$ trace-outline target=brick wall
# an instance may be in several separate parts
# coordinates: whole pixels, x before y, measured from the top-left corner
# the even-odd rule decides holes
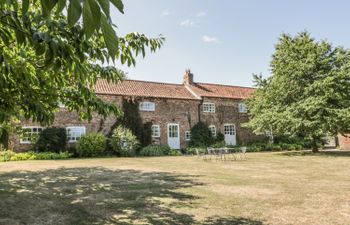
[[[248,121],[248,114],[239,112],[238,104],[243,101],[230,99],[212,98],[203,98],[203,102],[209,102],[215,104],[216,112],[214,113],[207,113],[203,112],[203,104],[200,108],[201,116],[201,120],[209,125],[215,125],[218,132],[224,133],[224,124],[235,124],[236,130],[236,134],[237,144],[246,144],[251,142],[260,140],[265,137],[253,134],[251,130],[242,126],[242,125]]]
[[[164,98],[138,98],[139,101],[150,101],[156,103],[155,112],[140,111],[140,115],[144,123],[149,122],[155,125],[159,125],[161,134],[159,138],[154,138],[152,142],[159,144],[168,144],[167,124],[172,123],[179,124],[180,130],[180,142],[181,148],[187,147],[188,143],[185,139],[185,132],[190,130],[192,126],[199,122],[199,115],[201,120],[209,125],[215,125],[218,132],[223,133],[223,127],[225,123],[235,124],[236,130],[237,143],[247,143],[263,138],[253,134],[250,130],[240,126],[249,119],[246,113],[239,113],[238,108],[239,100],[211,98],[205,98],[203,102],[210,102],[215,103],[216,109],[216,113],[204,113],[200,100],[162,99]],[[115,116],[111,116],[105,119],[95,113],[91,121],[80,121],[77,113],[68,111],[63,107],[61,110],[55,114],[55,121],[52,126],[58,127],[77,126],[86,126],[86,133],[93,132],[102,132],[108,134],[116,120]],[[29,150],[32,146],[28,144],[20,144],[19,135],[11,135],[10,139],[16,151],[24,151]],[[123,96],[103,95],[101,97],[106,101],[122,106]],[[22,121],[21,126],[28,126],[39,125],[27,121]],[[198,114],[198,108],[200,111]]]

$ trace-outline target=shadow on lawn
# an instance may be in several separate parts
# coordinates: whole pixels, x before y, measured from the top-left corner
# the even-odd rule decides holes
[[[206,225],[217,224],[263,224],[259,222],[243,218],[209,218],[203,222],[196,221],[192,215],[175,212],[168,207],[169,204],[187,208],[196,207],[194,200],[199,197],[179,192],[179,189],[203,185],[195,181],[193,176],[158,172],[144,172],[133,170],[111,170],[94,166],[93,168],[64,168],[35,172],[23,171],[0,174],[0,224],[130,224],[202,224]]]
[[[291,156],[322,156],[339,157],[350,157],[350,151],[338,150],[321,150],[317,153],[313,153],[312,151],[305,151],[287,152],[281,153],[282,155]]]

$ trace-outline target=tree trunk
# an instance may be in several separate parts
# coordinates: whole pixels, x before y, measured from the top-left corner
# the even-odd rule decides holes
[[[317,137],[312,137],[312,144],[311,142],[312,146],[312,152],[315,153],[319,152],[319,150],[317,144]]]

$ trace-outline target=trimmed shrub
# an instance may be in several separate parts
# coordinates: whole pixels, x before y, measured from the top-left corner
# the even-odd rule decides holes
[[[86,135],[81,137],[75,145],[76,151],[79,156],[84,157],[102,156],[106,151],[106,138],[103,134],[99,133],[90,133]]]
[[[218,142],[224,142],[225,141],[225,137],[223,133],[219,132],[218,132],[216,136],[216,137],[215,141]]]
[[[248,145],[247,150],[249,152],[259,152],[263,150],[262,146],[257,144],[253,144],[249,146]]]
[[[63,128],[54,127],[50,127],[43,130],[40,134],[38,139],[35,144],[34,149],[35,151],[42,152],[55,152],[57,153],[65,149],[67,144],[67,139],[66,130]]]
[[[189,145],[191,147],[206,147],[211,146],[214,142],[214,138],[213,140],[212,134],[209,129],[208,125],[202,122],[198,122],[197,124],[192,127],[191,132],[191,137]]]
[[[169,156],[180,156],[183,154],[181,152],[175,149],[171,149],[169,153]]]
[[[114,129],[113,133],[110,139],[110,144],[113,150],[114,151],[120,156],[135,156],[136,152],[136,149],[138,149],[140,145],[140,144],[137,138],[132,132],[132,131],[128,129],[121,126],[118,126],[118,127]]]
[[[7,161],[13,161],[32,160],[52,160],[63,159],[67,159],[72,157],[72,154],[65,152],[53,153],[55,152],[32,152],[16,153],[12,151],[6,150],[8,151],[1,151],[0,154],[0,161],[4,162]]]
[[[143,148],[139,153],[140,156],[160,156],[169,155],[172,150],[171,149],[168,145],[150,145],[148,146]]]

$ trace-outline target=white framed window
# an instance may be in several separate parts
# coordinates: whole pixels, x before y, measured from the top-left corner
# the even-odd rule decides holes
[[[155,111],[155,103],[153,102],[148,102],[144,101],[146,102],[140,102],[139,105],[139,110],[142,111]]]
[[[22,133],[20,139],[20,143],[23,144],[28,144],[35,143],[35,142],[39,136],[39,135],[44,128],[43,128],[39,126],[26,126],[22,127]]]
[[[151,130],[152,132],[151,133],[152,137],[160,137],[160,126],[158,125],[152,125]]]
[[[66,108],[66,107],[62,102],[58,102],[59,109],[60,108]]]
[[[66,127],[67,135],[68,142],[71,143],[78,141],[80,138],[80,137],[84,136],[86,132],[86,128],[83,126],[69,126],[71,127]]]
[[[215,105],[214,103],[210,103],[206,102],[208,103],[203,103],[203,112],[211,113],[215,113]]]
[[[216,135],[216,129],[215,125],[211,125],[210,124],[209,129],[213,137],[217,136]]]
[[[186,141],[190,141],[191,137],[191,132],[189,131],[185,131],[185,139]]]
[[[247,108],[245,103],[240,103],[238,104],[239,112],[240,113],[247,113]]]

